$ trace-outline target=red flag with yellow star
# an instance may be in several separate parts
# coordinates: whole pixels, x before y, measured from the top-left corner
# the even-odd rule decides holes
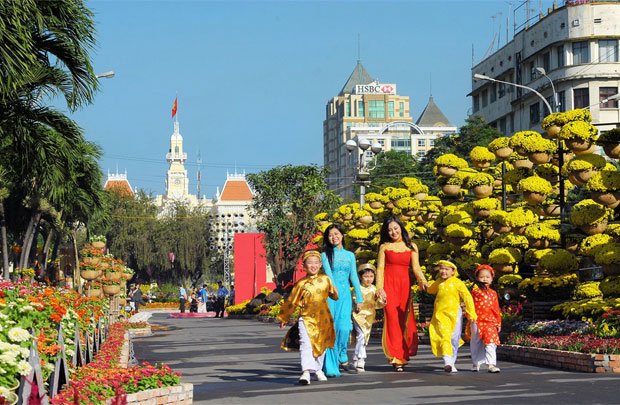
[[[177,112],[178,106],[178,96],[176,96],[172,108],[172,118],[174,118]]]

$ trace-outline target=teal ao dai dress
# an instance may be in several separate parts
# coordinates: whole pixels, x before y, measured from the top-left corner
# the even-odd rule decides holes
[[[351,285],[353,287],[357,303],[362,303],[363,299],[358,276],[355,255],[351,252],[342,248],[335,247],[333,253],[333,268],[330,264],[326,253],[321,253],[322,265],[325,272],[332,280],[338,291],[338,300],[328,299],[328,305],[333,318],[335,331],[335,343],[333,349],[328,348],[326,351],[324,365],[324,371],[327,376],[335,377],[340,376],[339,364],[344,364],[348,362],[348,358],[347,351],[350,333],[353,327],[352,322],[352,296],[350,292]]]

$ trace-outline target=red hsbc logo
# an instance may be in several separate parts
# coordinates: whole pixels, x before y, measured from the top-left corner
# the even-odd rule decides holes
[[[381,92],[386,93],[392,93],[394,91],[393,86],[389,85],[385,85],[381,87]]]

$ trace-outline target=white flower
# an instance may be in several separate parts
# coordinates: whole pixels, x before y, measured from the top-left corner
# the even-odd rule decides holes
[[[11,392],[8,388],[1,386],[0,387],[0,397],[7,398],[9,398]]]
[[[30,353],[30,349],[21,347],[19,349],[21,353],[21,357],[25,359],[27,359],[29,357]]]
[[[16,342],[22,342],[30,340],[32,337],[29,332],[25,329],[19,327],[15,327],[11,329],[10,329],[8,333],[8,337],[11,341]]]
[[[70,358],[74,356],[75,352],[73,349],[67,348],[65,349],[65,353],[69,358],[70,356]]]
[[[49,371],[54,371],[55,366],[54,365],[53,363],[49,363],[49,362],[45,364],[44,368],[48,370]]]
[[[5,319],[3,320],[9,319],[8,315],[4,314],[5,313],[0,313],[0,319]]]
[[[17,363],[17,358],[18,352],[14,351],[9,351],[0,355],[0,363],[4,363],[8,365],[15,366]]]
[[[18,364],[17,366],[17,370],[20,375],[24,376],[28,376],[32,370],[32,366],[26,361],[25,360],[21,360]]]
[[[24,313],[27,312],[32,311],[35,309],[30,305],[26,305],[21,307],[20,306],[19,311],[20,313]]]

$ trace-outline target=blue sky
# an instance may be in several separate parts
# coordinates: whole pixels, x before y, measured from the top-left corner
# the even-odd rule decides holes
[[[103,80],[94,103],[72,115],[85,130],[87,138],[101,146],[104,154],[100,164],[104,173],[126,170],[132,186],[157,194],[163,193],[167,166],[165,158],[173,128],[171,109],[176,93],[179,99],[178,116],[188,158],[187,167],[191,181],[190,192],[195,194],[198,151],[202,159],[202,193],[213,198],[217,186],[223,186],[227,172],[255,172],[286,164],[322,164],[322,127],[327,100],[338,94],[356,65],[358,57],[358,36],[361,61],[369,73],[383,83],[396,83],[399,94],[410,96],[414,120],[419,116],[431,92],[436,102],[454,125],[462,125],[470,107],[471,72],[472,58],[477,63],[491,47],[494,37],[503,45],[506,40],[506,19],[508,15],[511,36],[513,15],[508,1],[481,1],[203,1],[91,0],[86,3],[95,13],[98,43],[93,53],[93,64],[98,73],[114,69],[116,77]],[[549,5],[550,1],[532,1],[533,13]]]

